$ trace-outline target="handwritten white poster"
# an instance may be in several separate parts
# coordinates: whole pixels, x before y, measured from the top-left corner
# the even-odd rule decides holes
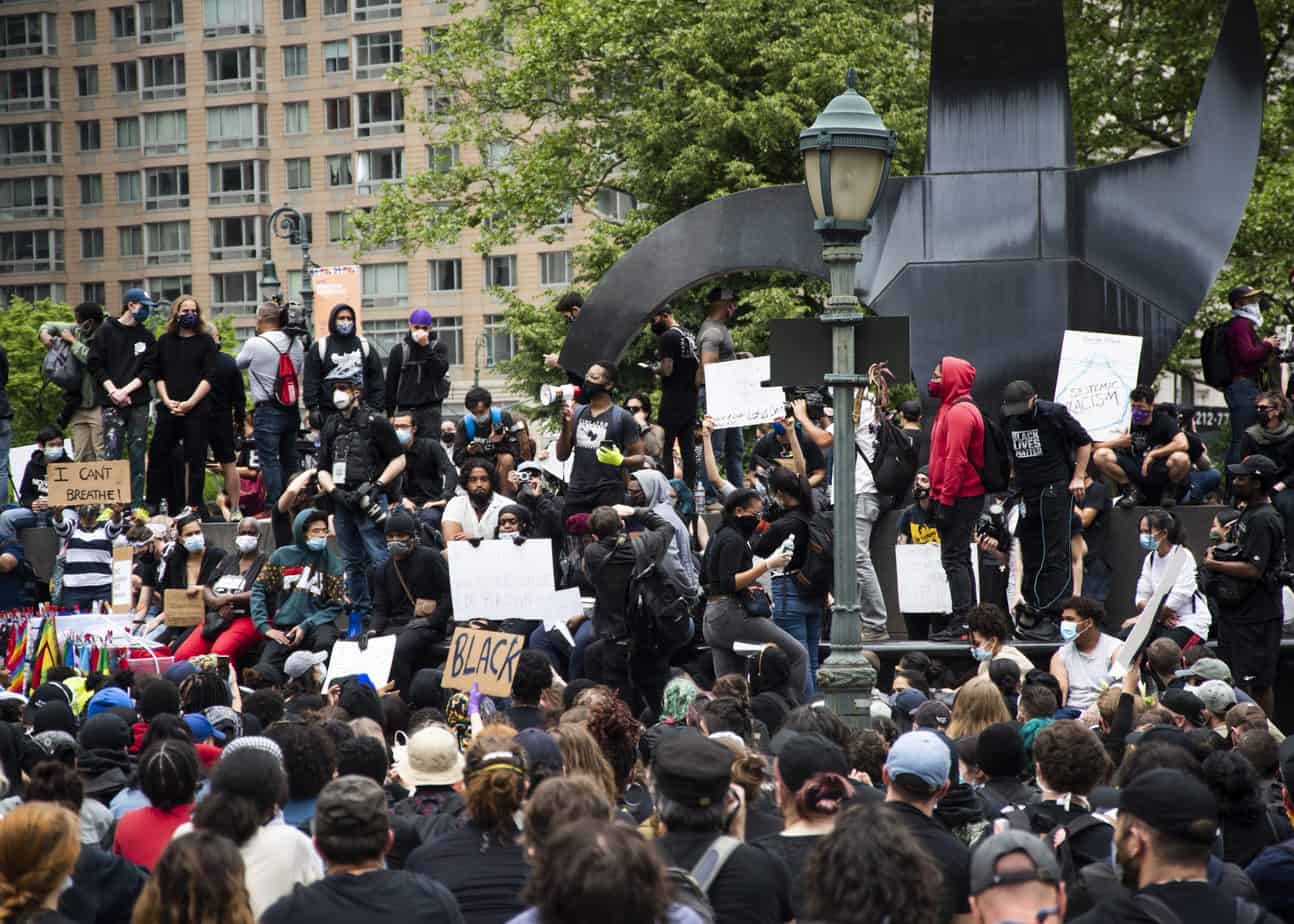
[[[716,428],[739,427],[767,423],[784,415],[785,397],[781,388],[767,387],[760,384],[770,378],[770,357],[762,357],[713,363],[705,366],[706,413],[713,418]]]
[[[331,652],[322,689],[326,691],[336,679],[365,673],[379,690],[389,682],[397,638],[393,636],[379,636],[368,640],[366,648],[362,651],[358,642],[341,640],[335,642]]]
[[[1141,337],[1086,331],[1065,331],[1056,383],[1055,400],[1066,407],[1096,441],[1110,439],[1120,436],[1129,424],[1130,391],[1136,386],[1142,341]]]
[[[513,618],[542,620],[551,613],[555,591],[550,539],[530,539],[519,545],[509,539],[483,541],[475,546],[466,541],[448,542],[450,580],[455,622],[466,622],[474,619],[497,620]]]
[[[952,612],[951,595],[940,559],[941,546],[936,543],[895,545],[895,552],[898,596],[900,612],[918,614],[943,614]],[[979,576],[979,553],[977,547],[971,545],[971,560],[977,587]]]

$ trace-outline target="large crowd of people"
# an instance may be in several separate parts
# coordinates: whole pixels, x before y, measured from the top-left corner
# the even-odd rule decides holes
[[[715,428],[704,413],[705,367],[740,358],[730,328],[738,293],[710,291],[704,323],[694,338],[666,305],[650,316],[660,393],[623,393],[610,360],[569,375],[552,438],[479,386],[450,414],[447,352],[421,308],[410,314],[408,335],[382,358],[357,328],[357,311],[339,304],[314,343],[289,325],[282,306],[268,301],[236,354],[224,352],[197,299],[172,303],[163,334],[147,324],[155,305],[141,289],[114,313],[79,305],[75,325],[46,325],[41,341],[80,363],[61,416],[40,431],[15,504],[0,513],[0,612],[49,601],[65,610],[102,610],[112,598],[114,548],[133,550],[129,632],[171,654],[88,670],[73,658],[0,695],[0,922],[1268,922],[1294,919],[1294,749],[1275,722],[1294,439],[1280,392],[1261,391],[1227,468],[1226,498],[1198,559],[1177,506],[1222,498],[1224,489],[1201,440],[1148,386],[1133,393],[1123,437],[1102,442],[1023,380],[1007,385],[999,407],[973,401],[974,365],[945,357],[925,387],[939,410],[925,422],[918,400],[891,407],[884,368],[842,409],[810,390],[789,394],[784,415],[751,432]],[[454,543],[547,541],[555,589],[578,588],[587,612],[557,627],[520,612],[469,623],[523,638],[506,696],[445,685],[450,640],[456,625],[448,549]],[[853,435],[857,582],[864,666],[851,671],[853,712],[830,709],[833,479],[836,419]],[[947,612],[890,614],[870,549],[883,521],[899,545],[938,543],[951,603]],[[73,456],[130,461],[132,504],[51,507],[47,466]],[[329,674],[338,639],[395,638],[389,681]],[[1135,523],[1143,556],[1134,600],[1112,601],[1111,530]],[[20,533],[53,526],[60,544],[49,580],[36,579]],[[165,611],[169,591],[202,602],[199,625]],[[930,645],[893,661],[890,627]],[[572,321],[581,312],[574,294],[556,307]]]

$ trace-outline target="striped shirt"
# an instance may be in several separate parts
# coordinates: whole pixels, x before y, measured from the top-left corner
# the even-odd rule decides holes
[[[63,586],[69,588],[111,591],[113,540],[121,531],[120,523],[108,521],[91,530],[83,529],[78,525],[71,533],[64,552]],[[60,534],[65,525],[60,523]]]

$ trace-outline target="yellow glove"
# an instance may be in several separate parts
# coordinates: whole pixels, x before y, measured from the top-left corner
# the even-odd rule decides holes
[[[620,449],[614,446],[602,446],[597,451],[596,458],[599,463],[613,466],[618,468],[622,466],[624,461],[624,456]]]

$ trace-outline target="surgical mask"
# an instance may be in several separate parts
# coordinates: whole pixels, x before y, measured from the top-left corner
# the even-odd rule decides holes
[[[1078,623],[1067,621],[1060,622],[1060,634],[1063,640],[1067,642],[1075,640],[1079,634]]]
[[[415,330],[411,332],[411,336],[415,343],[422,345],[426,345],[429,341],[429,332],[424,330]]]
[[[44,451],[45,458],[49,461],[57,461],[62,459],[64,455],[64,450],[62,446],[47,447]]]
[[[411,429],[399,428],[395,431],[399,441],[402,445],[407,446],[412,442],[413,436]]]
[[[202,551],[205,547],[205,537],[201,534],[197,534],[186,537],[182,540],[183,547],[190,553],[196,553]]]
[[[327,537],[310,537],[306,539],[306,544],[309,550],[316,552],[324,551],[327,547]]]
[[[1154,538],[1153,534],[1147,533],[1140,533],[1139,538],[1140,544],[1142,549],[1148,551],[1153,551],[1158,547],[1158,543]]]
[[[987,649],[980,647],[973,647],[971,650],[972,657],[978,662],[986,662],[992,660],[992,652]]]
[[[351,335],[355,329],[355,324],[351,321],[338,321],[336,324],[336,328],[338,333],[344,336]]]
[[[411,550],[412,546],[410,542],[390,540],[386,544],[388,551],[392,556],[398,557],[402,557],[408,554]]]
[[[178,316],[178,322],[179,326],[185,329],[192,329],[198,326],[200,319],[198,314],[194,313],[183,313]]]
[[[742,535],[748,537],[752,535],[758,527],[759,517],[753,514],[738,516],[735,518],[735,522]]]
[[[141,306],[133,310],[134,320],[138,323],[144,323],[148,318],[150,316],[151,310],[148,306]]]
[[[340,410],[344,410],[350,406],[352,399],[349,391],[338,389],[333,392],[333,402],[335,407]]]
[[[473,418],[478,425],[483,425],[489,423],[491,420],[491,414],[488,409],[483,414],[473,414]]]
[[[942,397],[943,392],[942,385],[942,381],[937,379],[932,378],[927,384],[927,394],[933,399],[938,399]]]
[[[1131,414],[1132,423],[1139,425],[1144,425],[1150,421],[1153,413],[1151,409],[1133,408]]]
[[[651,329],[654,335],[660,336],[669,329],[669,325],[663,321],[654,321],[651,325]]]
[[[250,553],[256,550],[259,544],[259,540],[257,536],[251,535],[237,535],[235,541],[236,546],[241,553]]]

